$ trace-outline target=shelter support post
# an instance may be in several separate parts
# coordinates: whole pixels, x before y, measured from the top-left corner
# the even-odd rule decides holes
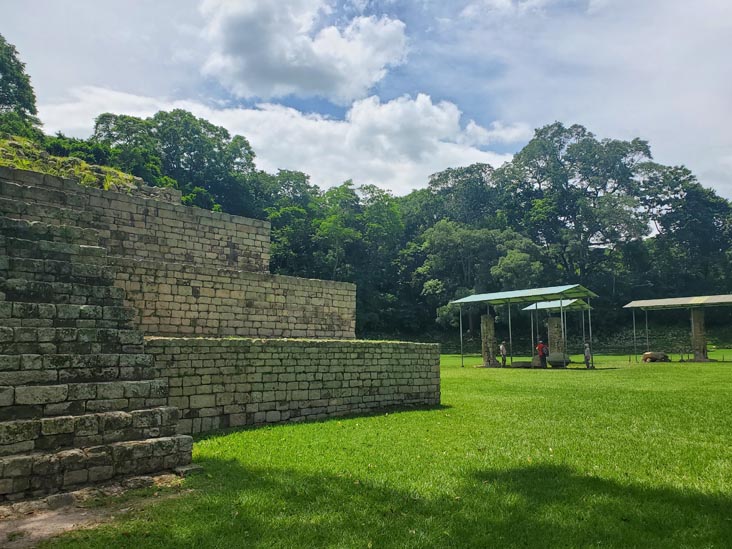
[[[582,310],[581,313],[582,336],[582,340],[583,344],[587,342],[586,340],[585,325],[585,319],[584,310]]]
[[[460,343],[461,363],[461,367],[464,367],[464,363],[463,342],[463,327],[462,310],[462,306],[460,306]]]
[[[636,330],[636,324],[635,309],[632,310],[633,318],[633,344],[635,361],[638,362],[637,351]]]
[[[531,354],[533,360],[535,348],[534,329],[534,312],[530,310],[529,315],[530,313],[531,329]]]
[[[589,341],[591,356],[591,364],[594,369],[594,351],[592,333],[591,301],[588,297],[588,313],[589,335]]]
[[[567,355],[567,349],[566,330],[565,321],[566,321],[563,304],[565,300],[560,300],[560,314],[561,328],[562,340],[563,344],[562,353],[563,357]]]
[[[510,363],[513,367],[513,358],[512,335],[511,312],[511,304],[509,299],[507,304],[508,310],[509,332],[509,343],[510,359]]]

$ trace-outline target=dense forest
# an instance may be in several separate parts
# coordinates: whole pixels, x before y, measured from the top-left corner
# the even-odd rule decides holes
[[[365,337],[383,336],[413,338],[453,333],[458,313],[445,303],[472,293],[580,282],[599,294],[594,317],[599,329],[611,332],[628,320],[621,306],[632,299],[732,292],[732,205],[713,190],[703,186],[687,168],[654,163],[647,141],[600,139],[583,126],[556,123],[537,129],[529,143],[502,167],[480,164],[451,168],[431,176],[428,181],[409,182],[419,189],[399,198],[376,186],[347,182],[322,190],[302,172],[281,170],[274,174],[257,169],[255,152],[246,139],[185,111],[159,112],[147,118],[108,113],[98,116],[89,139],[44,135],[37,117],[33,88],[15,49],[0,36],[0,132],[26,137],[52,155],[77,157],[94,164],[114,167],[144,179],[150,185],[180,188],[188,205],[272,221],[272,273],[354,282],[358,287],[357,333]],[[468,311],[469,326],[474,326],[479,312]]]

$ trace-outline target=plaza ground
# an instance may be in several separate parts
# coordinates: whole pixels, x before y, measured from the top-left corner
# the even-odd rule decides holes
[[[194,447],[194,460],[206,469],[203,474],[186,479],[177,496],[143,506],[93,530],[78,531],[47,542],[49,547],[373,547],[728,547],[732,536],[732,363],[637,364],[626,357],[597,357],[597,369],[538,370],[476,369],[478,356],[469,356],[463,369],[458,355],[442,355],[442,406],[437,408],[249,430],[201,438]]]

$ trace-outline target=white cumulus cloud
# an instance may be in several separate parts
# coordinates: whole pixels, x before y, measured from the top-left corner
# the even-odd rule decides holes
[[[335,119],[272,103],[262,103],[253,108],[234,107],[224,108],[187,100],[166,100],[134,95],[98,87],[82,87],[74,90],[66,101],[39,105],[40,116],[49,132],[62,131],[70,135],[85,136],[90,134],[94,118],[103,112],[131,114],[142,117],[150,116],[159,110],[182,108],[249,139],[257,155],[257,166],[272,173],[279,169],[298,170],[310,174],[314,183],[326,188],[352,178],[356,184],[374,184],[400,195],[425,185],[430,174],[452,167],[481,162],[498,167],[512,156],[483,150],[476,145],[493,139],[514,139],[523,133],[514,135],[500,123],[485,129],[470,120],[463,128],[461,112],[455,104],[446,101],[434,102],[428,95],[420,94],[413,98],[405,96],[386,102],[372,96],[354,102],[343,119]]]
[[[238,96],[268,99],[290,95],[323,97],[340,104],[348,104],[354,99],[366,96],[370,88],[385,76],[388,68],[404,62],[407,48],[404,22],[389,17],[361,16],[355,17],[342,27],[320,24],[329,11],[329,4],[323,0],[249,0],[238,2],[223,0],[206,0],[202,6],[202,12],[207,21],[206,34],[213,48],[204,66],[205,73],[218,79],[225,87]]]
[[[465,64],[482,62],[491,68],[480,85],[493,104],[492,117],[499,120],[528,121],[534,128],[555,121],[582,124],[599,136],[626,139],[640,137],[649,141],[657,161],[668,164],[684,164],[691,168],[703,184],[716,188],[723,196],[732,197],[732,173],[725,161],[732,152],[732,134],[728,128],[732,119],[732,72],[728,53],[732,47],[732,3],[728,0],[643,0],[474,0],[463,11],[464,16],[449,29],[456,42],[451,46]]]

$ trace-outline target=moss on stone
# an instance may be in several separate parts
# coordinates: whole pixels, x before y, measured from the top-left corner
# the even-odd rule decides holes
[[[73,180],[85,186],[103,189],[131,190],[144,184],[142,179],[109,167],[93,165],[74,157],[59,157],[51,155],[30,140],[21,137],[0,133],[0,165],[19,169],[35,171]]]

